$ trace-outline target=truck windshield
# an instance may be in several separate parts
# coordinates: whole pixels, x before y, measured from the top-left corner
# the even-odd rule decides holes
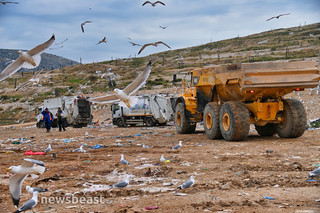
[[[121,108],[119,106],[118,104],[115,104],[112,106],[113,108],[112,107],[113,113]]]

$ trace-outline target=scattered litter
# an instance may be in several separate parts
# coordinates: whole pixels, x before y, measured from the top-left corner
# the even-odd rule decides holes
[[[163,186],[170,186],[174,185],[174,183],[163,183]]]
[[[264,197],[264,199],[272,200],[276,199],[274,198],[269,196],[265,196],[267,197]]]
[[[174,193],[175,196],[187,196],[187,194],[185,193],[180,193],[176,191]]]
[[[312,166],[320,167],[320,164],[313,164]]]
[[[317,182],[319,180],[315,180],[311,179],[313,180],[307,180],[307,182]]]
[[[97,149],[109,147],[105,145],[101,145],[103,146],[96,144],[98,145],[96,145],[90,148],[95,149]]]
[[[266,150],[266,153],[274,153],[276,151],[270,150]]]
[[[156,206],[149,206],[144,209],[148,210],[152,210],[157,209],[160,207]]]
[[[140,133],[139,134],[135,134],[132,136],[142,136],[142,134]]]
[[[277,188],[280,186],[277,184],[272,187]]]
[[[33,152],[30,150],[27,151],[23,154],[26,155],[45,155],[45,152]]]
[[[71,141],[71,139],[63,139],[61,140],[65,143],[70,143]]]

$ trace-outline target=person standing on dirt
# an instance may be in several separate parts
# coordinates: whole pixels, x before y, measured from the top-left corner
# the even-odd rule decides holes
[[[43,118],[42,119],[45,124],[45,126],[47,130],[47,132],[50,132],[51,126],[52,120],[53,122],[53,117],[52,113],[47,109],[49,108],[45,108],[44,112],[43,110],[41,114],[43,115]]]
[[[64,118],[64,113],[60,107],[59,106],[57,113],[56,113],[58,124],[59,130],[61,133],[62,128],[63,130],[64,131],[65,131]]]

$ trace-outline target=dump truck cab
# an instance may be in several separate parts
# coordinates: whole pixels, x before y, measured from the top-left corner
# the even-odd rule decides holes
[[[294,91],[299,91],[318,86],[320,77],[317,62],[303,62],[273,62],[236,64],[215,66],[204,68],[198,68],[187,73],[191,80],[182,80],[181,89],[181,94],[177,101],[176,108],[176,125],[178,133],[190,133],[194,132],[196,122],[203,121],[206,134],[209,138],[213,139],[222,137],[227,140],[243,140],[247,137],[250,126],[250,124],[254,124],[259,134],[263,136],[270,136],[276,133],[281,137],[298,137],[302,135],[305,129],[306,123],[306,114],[303,105],[297,100],[284,99],[285,95]]]

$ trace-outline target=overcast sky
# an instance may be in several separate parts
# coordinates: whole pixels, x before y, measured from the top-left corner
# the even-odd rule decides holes
[[[189,47],[238,36],[243,36],[273,29],[284,28],[320,22],[320,0],[268,0],[264,1],[258,0],[163,0],[165,6],[158,4],[154,7],[149,4],[142,6],[144,0],[12,0],[20,4],[0,4],[0,49],[23,49],[28,50],[50,38],[53,33],[57,37],[54,45],[46,52],[78,61],[82,58],[82,63],[88,63],[132,56],[138,53],[140,47],[131,45],[126,38],[131,38],[133,42],[141,44],[159,41],[163,41],[174,49]],[[167,47],[161,45],[157,47],[149,46],[139,55],[143,56],[167,50]],[[268,21],[266,19],[284,13],[291,13],[289,15]],[[86,33],[82,33],[80,25],[86,20],[93,21],[84,26]],[[109,39],[107,43],[96,45],[105,35]],[[162,29],[158,26],[165,26],[167,29]],[[60,43],[67,39],[62,45]]]

